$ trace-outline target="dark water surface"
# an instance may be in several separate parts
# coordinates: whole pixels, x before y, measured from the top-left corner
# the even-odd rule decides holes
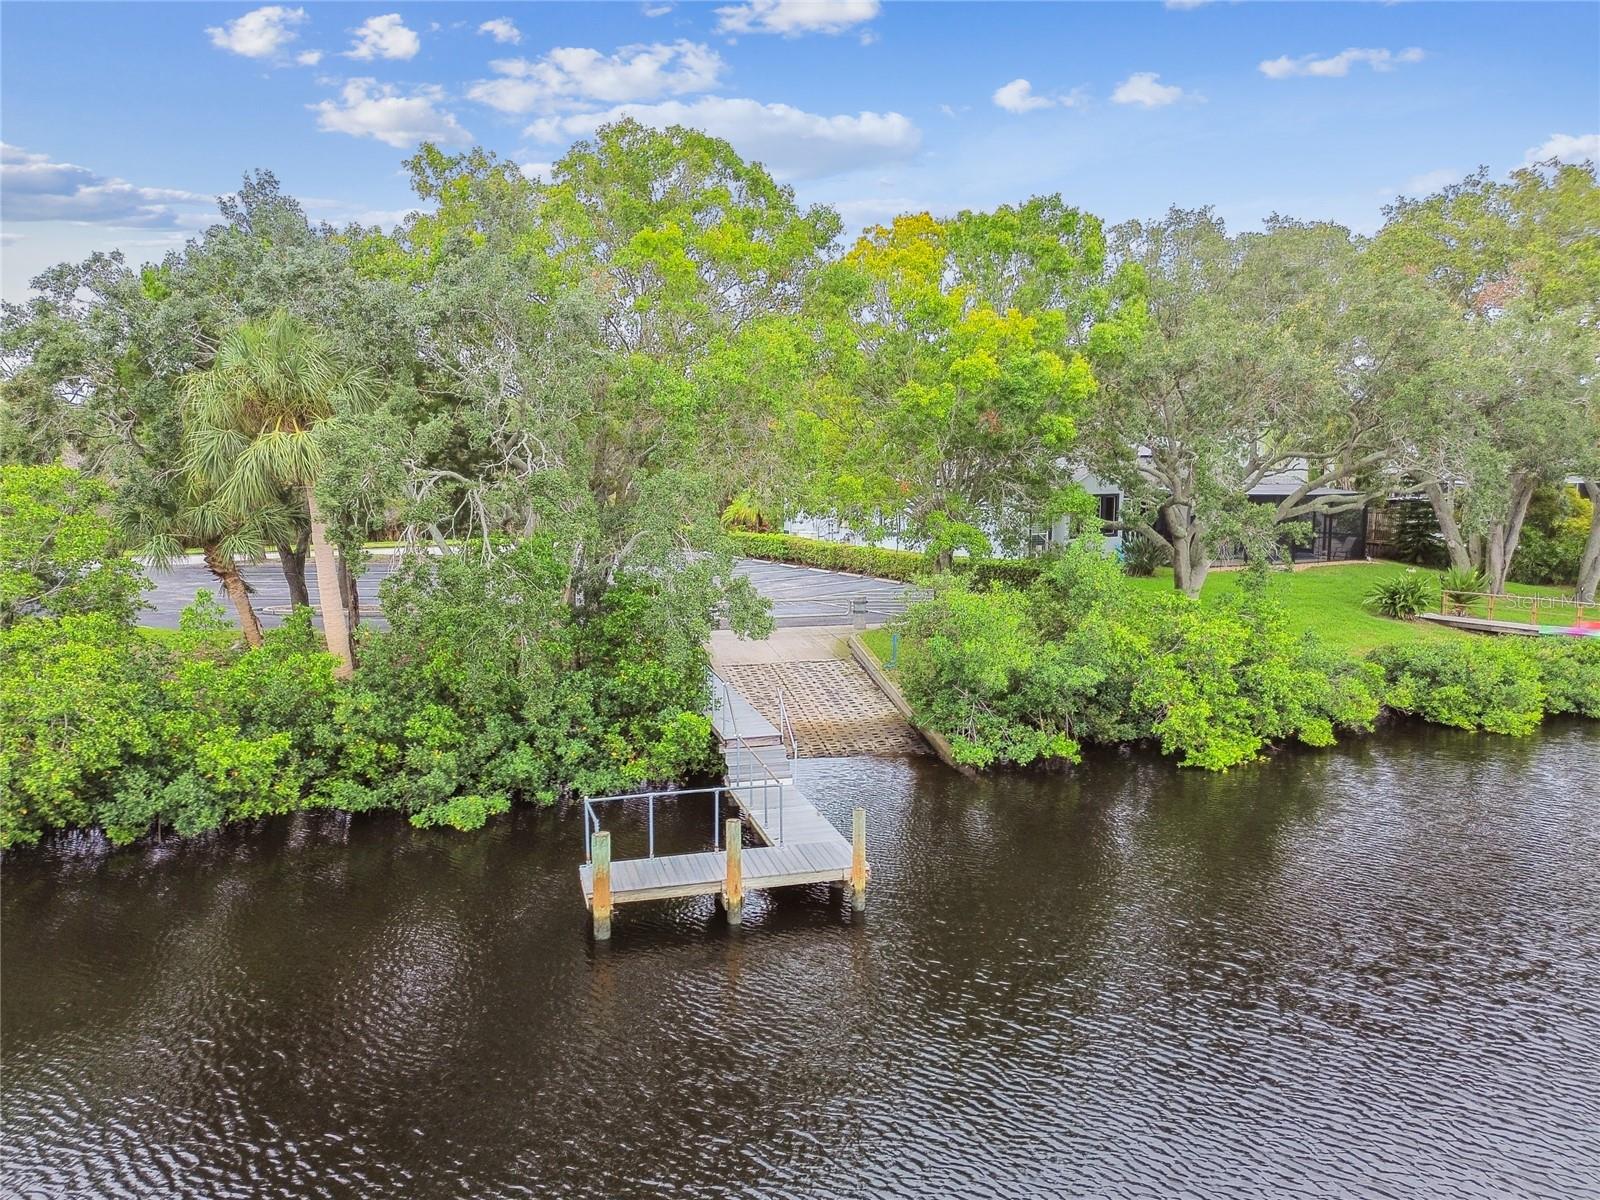
[[[397,820],[294,820],[200,845],[124,853],[13,856],[5,865],[3,912],[3,1191],[14,1196],[246,1197],[751,1196],[1372,1196],[1575,1197],[1600,1194],[1600,726],[1559,724],[1526,741],[1409,730],[1213,777],[1145,760],[1105,760],[1066,776],[967,781],[931,763],[862,759],[803,763],[803,780],[836,823],[866,804],[874,881],[868,914],[854,922],[823,888],[750,898],[743,932],[730,935],[709,900],[621,909],[612,945],[592,946],[577,886],[578,817],[525,811],[475,836],[414,831]]]

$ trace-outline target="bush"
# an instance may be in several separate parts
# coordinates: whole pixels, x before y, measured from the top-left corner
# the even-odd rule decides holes
[[[1017,559],[989,559],[955,559],[952,568],[954,573],[969,579],[980,588],[999,583],[1019,590],[1031,586],[1040,576],[1049,558]]]
[[[1550,714],[1571,714],[1600,719],[1600,638],[1540,637],[1533,644],[1530,652],[1539,670],[1546,692],[1545,711]]]
[[[1580,496],[1575,487],[1541,487],[1536,492],[1529,509],[1509,574],[1513,581],[1534,584],[1574,584],[1577,578],[1578,569],[1593,510],[1592,502]]]
[[[23,618],[0,636],[0,847],[31,844],[52,828],[99,828],[118,844],[159,828],[194,835],[225,824],[307,808],[398,809],[418,825],[475,829],[517,800],[548,803],[564,795],[625,791],[686,778],[713,763],[704,653],[710,606],[692,585],[680,594],[670,581],[620,582],[589,608],[575,612],[563,601],[564,563],[548,544],[528,543],[485,560],[464,556],[413,562],[385,582],[383,607],[391,628],[364,631],[359,668],[350,682],[338,682],[306,608],[242,652],[209,594],[198,598],[172,636],[156,640],[104,613]]]
[[[1445,641],[1388,645],[1374,650],[1368,657],[1384,671],[1384,701],[1390,707],[1442,725],[1523,736],[1537,728],[1545,710],[1547,694],[1539,663],[1531,649],[1514,640],[1492,637],[1467,637]]]
[[[781,533],[759,533],[731,530],[728,535],[737,553],[747,557],[873,576],[907,582],[928,572],[928,561],[918,552],[859,546]]]
[[[1165,544],[1142,533],[1132,532],[1125,535],[1122,541],[1120,556],[1125,572],[1132,577],[1147,577],[1153,575],[1156,569],[1170,561],[1170,552]]]
[[[312,734],[331,705],[333,658],[316,650],[307,615],[296,628],[269,631],[263,646],[228,660],[185,657],[171,647],[153,642],[103,613],[29,619],[0,634],[0,717],[9,733],[0,751],[0,847],[31,844],[49,829],[98,826],[115,842],[131,841],[158,824],[192,835],[231,821],[285,812],[301,806],[307,784],[339,757],[333,746],[320,751]]]
[[[758,533],[730,530],[728,534],[736,552],[746,557],[802,565],[910,583],[933,572],[934,567],[929,557],[919,552],[849,544],[782,533]],[[952,573],[967,576],[980,585],[1002,583],[1021,588],[1029,585],[1040,575],[1042,559],[1003,559],[978,557],[953,559]]]
[[[1364,603],[1387,617],[1410,621],[1433,606],[1433,593],[1426,579],[1413,568],[1401,574],[1384,579],[1375,583],[1364,598]]]
[[[1056,714],[1071,709],[1070,684],[1040,658],[1050,653],[1036,641],[1024,596],[1003,586],[984,594],[975,594],[959,584],[948,586],[933,600],[913,606],[904,622],[917,651],[905,657],[900,680],[921,722],[945,735],[958,762],[984,768],[997,762],[1024,765],[1041,760],[1077,761],[1078,747]]]
[[[1482,571],[1474,568],[1451,567],[1439,575],[1443,603],[1452,615],[1467,615],[1472,607],[1487,590],[1487,581]]]
[[[110,495],[102,483],[63,466],[0,466],[0,628],[26,616],[100,612],[129,623],[142,605],[139,594],[147,586],[136,563],[122,554],[114,529],[102,513]]]
[[[1025,595],[1003,586],[979,595],[958,582],[946,583],[932,600],[913,606],[905,618],[902,680],[918,720],[949,738],[959,760],[975,765],[1077,759],[1079,743],[1154,739],[1183,765],[1220,770],[1254,759],[1271,742],[1295,740],[1312,745],[1330,745],[1338,728],[1371,728],[1378,712],[1378,669],[1328,654],[1307,640],[1290,635],[1282,608],[1268,595],[1266,574],[1250,575],[1232,602],[1212,609],[1173,593],[1148,593],[1131,586],[1115,559],[1081,545],[1047,564],[1036,586]]]
[[[1430,504],[1424,500],[1402,499],[1391,504],[1393,528],[1390,552],[1397,560],[1427,566],[1441,565],[1446,559],[1447,555],[1441,531]]]

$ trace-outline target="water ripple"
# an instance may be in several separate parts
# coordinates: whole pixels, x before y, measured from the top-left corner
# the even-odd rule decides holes
[[[856,920],[825,887],[749,897],[744,930],[732,934],[707,898],[621,911],[611,945],[590,942],[576,891],[577,818],[569,812],[522,812],[475,837],[415,832],[399,820],[302,817],[185,844],[109,856],[89,838],[5,863],[0,1192],[21,1197],[1027,1196],[1144,1197],[1576,1197],[1600,1195],[1600,738],[1594,725],[1559,724],[1526,741],[1410,730],[1211,778],[1131,756],[1107,756],[1068,775],[962,780],[930,762],[856,758],[803,764],[814,794],[838,824],[865,803],[875,876],[869,913]],[[659,813],[663,844],[694,844],[707,813]]]

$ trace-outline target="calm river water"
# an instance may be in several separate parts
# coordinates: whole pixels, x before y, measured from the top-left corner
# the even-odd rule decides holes
[[[475,836],[415,832],[397,819],[295,819],[203,844],[123,853],[12,856],[3,869],[3,1194],[24,1197],[974,1196],[1575,1197],[1600,1194],[1600,726],[1562,723],[1527,741],[1409,729],[1214,777],[1143,759],[1103,759],[1066,776],[965,780],[930,762],[860,759],[805,762],[802,777],[836,822],[866,804],[874,879],[868,914],[854,921],[822,888],[750,899],[743,932],[730,935],[708,900],[622,910],[611,946],[592,945],[576,882],[580,820],[569,813],[524,811]],[[665,824],[691,841],[709,814],[687,808]]]

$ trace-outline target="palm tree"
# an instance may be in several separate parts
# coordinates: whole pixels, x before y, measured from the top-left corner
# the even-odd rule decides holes
[[[135,553],[164,569],[182,554],[185,546],[198,545],[203,552],[204,562],[235,609],[246,644],[253,647],[262,644],[261,626],[251,600],[252,589],[238,569],[238,558],[259,559],[266,548],[293,534],[297,514],[280,502],[241,514],[222,502],[204,478],[184,472],[175,495],[165,490],[158,498],[134,489],[119,506],[118,523],[135,547]]]
[[[222,338],[211,366],[184,379],[186,469],[194,475],[217,480],[216,500],[238,513],[263,511],[280,502],[283,491],[298,490],[305,496],[320,609],[328,649],[342,661],[336,674],[347,678],[353,669],[353,653],[339,586],[340,570],[313,486],[323,458],[316,428],[371,397],[372,388],[365,374],[340,364],[323,335],[280,309],[266,320],[242,324]]]

